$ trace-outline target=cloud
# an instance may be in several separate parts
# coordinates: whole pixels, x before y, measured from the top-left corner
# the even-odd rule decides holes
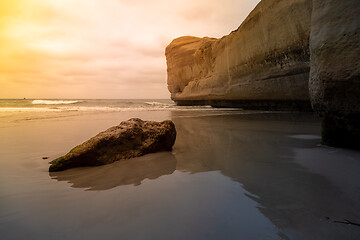
[[[0,0],[0,83],[1,81],[0,98],[34,97],[63,98],[169,98],[166,83],[166,64],[164,49],[174,38],[185,35],[220,37],[237,28],[242,21],[259,0],[240,1],[236,0],[216,0],[212,1],[202,0],[195,1],[191,0],[89,0]]]

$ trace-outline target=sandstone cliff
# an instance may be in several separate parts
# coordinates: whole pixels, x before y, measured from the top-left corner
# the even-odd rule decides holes
[[[310,48],[311,46],[311,75],[309,86],[313,108],[319,113],[322,118],[322,129],[323,141],[327,144],[338,146],[349,146],[360,147],[360,7],[359,0],[348,0],[344,1],[330,0],[313,0],[313,5]]]
[[[220,39],[209,38],[183,37],[173,40],[166,49],[166,55],[168,70],[168,88],[174,101],[181,105],[208,104],[215,106],[236,106],[246,108],[281,109],[285,108],[300,109],[310,109],[310,103],[308,91],[309,67],[310,54],[309,48],[310,25],[312,4],[312,0],[262,0],[236,31]]]

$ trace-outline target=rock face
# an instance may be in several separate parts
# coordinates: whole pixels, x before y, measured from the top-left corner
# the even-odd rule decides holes
[[[309,67],[310,56],[309,47],[310,26],[312,5],[312,0],[262,0],[236,31],[220,39],[189,37],[181,37],[172,41],[166,48],[166,52],[168,79],[168,88],[174,101],[180,105],[208,104],[219,107],[226,106],[260,109],[311,109],[308,91]]]
[[[329,0],[313,0],[313,7],[310,48],[311,46],[311,74],[309,86],[312,104],[313,108],[319,113],[322,118],[322,134],[324,143],[336,146],[347,146],[360,148],[360,5],[358,0],[347,0],[343,1]]]
[[[108,164],[120,160],[132,158],[144,155],[148,153],[152,153],[162,151],[171,151],[171,150],[176,138],[176,131],[174,123],[169,120],[161,122],[144,121],[134,118],[127,121],[123,121],[117,126],[110,128],[71,150],[68,154],[53,161],[51,163],[49,170],[51,172],[65,170],[71,168],[85,166],[94,166]]]

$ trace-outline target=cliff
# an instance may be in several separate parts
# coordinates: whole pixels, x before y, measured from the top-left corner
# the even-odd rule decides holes
[[[189,37],[181,37],[172,41],[166,48],[166,52],[168,79],[168,88],[171,93],[171,98],[180,105],[209,104],[215,106],[227,106],[257,109],[311,109],[308,91],[309,67],[310,56],[309,47],[310,25],[312,4],[312,0],[262,0],[239,27],[236,31],[220,39]]]
[[[206,104],[219,107],[225,106],[258,109],[275,110],[279,109],[310,110],[310,97],[312,108],[321,116],[323,142],[328,145],[360,148],[360,7],[358,0],[337,1],[333,0],[262,0],[249,15],[236,31],[220,39],[209,38],[183,37],[173,40],[165,51],[168,67],[168,86],[172,99],[179,105]]]
[[[313,0],[313,5],[310,46],[311,52],[311,75],[309,83],[309,87],[312,103],[314,110],[318,112],[322,119],[322,134],[324,143],[335,146],[355,147],[360,149],[360,5],[358,0],[348,0],[344,1],[330,0]]]

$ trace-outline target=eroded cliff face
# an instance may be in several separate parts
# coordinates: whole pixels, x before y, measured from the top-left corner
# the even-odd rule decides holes
[[[310,49],[311,47],[311,75],[309,84],[309,88],[313,107],[319,114],[322,118],[322,134],[324,143],[335,146],[355,147],[360,148],[360,4],[359,0],[346,0],[342,1],[332,0],[313,0],[313,6]]]
[[[310,109],[310,103],[308,91],[309,67],[310,56],[309,47],[310,26],[312,5],[312,0],[262,0],[236,31],[220,39],[209,38],[183,37],[174,40],[166,47],[166,55],[168,70],[168,88],[174,101],[181,105],[208,104],[215,106],[234,106],[246,108],[279,109],[285,108],[298,109]]]

